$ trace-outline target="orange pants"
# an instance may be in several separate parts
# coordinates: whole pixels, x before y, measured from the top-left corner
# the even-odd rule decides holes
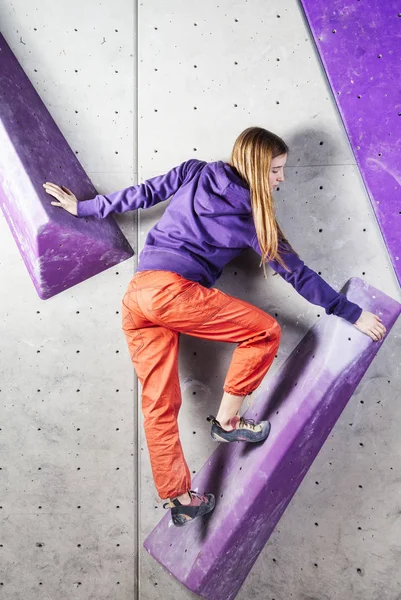
[[[280,328],[276,320],[258,308],[248,303],[230,296],[214,288],[209,289],[169,271],[143,271],[136,274],[130,283],[123,300],[123,328],[135,370],[142,387],[142,407],[145,431],[155,484],[160,497],[164,499],[183,494],[191,488],[191,477],[180,443],[177,419],[181,403],[181,394],[178,373],[179,334],[238,344],[234,351],[223,389],[232,395],[245,396],[254,391],[259,385],[270,366],[278,349],[280,337]]]

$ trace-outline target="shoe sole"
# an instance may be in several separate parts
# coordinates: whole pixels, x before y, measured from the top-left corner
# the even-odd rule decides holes
[[[269,421],[264,433],[263,436],[257,439],[249,439],[249,437],[242,436],[239,432],[237,435],[234,430],[226,433],[232,438],[228,439],[212,431],[211,434],[212,439],[217,442],[230,443],[237,441],[241,441],[251,443],[255,443],[263,441],[267,438],[271,429],[271,425]]]

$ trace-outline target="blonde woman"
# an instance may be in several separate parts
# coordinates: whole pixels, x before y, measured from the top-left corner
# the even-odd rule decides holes
[[[382,339],[386,331],[379,317],[363,309],[335,291],[316,273],[307,267],[290,246],[276,220],[272,192],[283,181],[288,148],[283,140],[266,129],[250,126],[236,138],[229,162],[218,161],[209,163],[194,158],[184,162],[167,173],[126,189],[79,202],[69,189],[50,183],[44,184],[45,190],[57,200],[51,203],[79,217],[95,216],[102,219],[113,212],[119,213],[140,208],[144,209],[173,197],[160,220],[149,232],[139,259],[137,271],[129,285],[123,300],[123,326],[133,364],[142,387],[142,406],[145,430],[155,484],[160,497],[170,501],[163,506],[171,509],[173,524],[180,526],[213,510],[215,502],[213,494],[199,494],[191,489],[191,477],[181,446],[177,421],[181,400],[178,372],[179,334],[183,333],[191,336],[236,344],[223,388],[224,392],[217,415],[209,417],[212,438],[218,442],[260,442],[268,436],[270,429],[269,421],[255,422],[238,416],[244,398],[258,387],[274,359],[280,340],[280,326],[274,318],[253,305],[228,295],[213,287],[226,264],[248,247],[252,247],[260,256],[264,271],[266,262],[309,301],[324,308],[326,312],[345,319],[376,341]]]

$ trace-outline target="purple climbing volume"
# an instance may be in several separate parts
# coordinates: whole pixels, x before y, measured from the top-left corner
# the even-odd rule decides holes
[[[213,492],[216,496],[216,508],[211,514],[182,528],[173,527],[168,513],[146,539],[144,545],[148,552],[182,583],[194,592],[210,600],[233,600],[238,591],[343,410],[382,344],[375,342],[343,319],[325,315],[307,334],[269,383],[267,391],[259,393],[252,407],[245,412],[246,417],[258,420],[269,418],[272,432],[263,444],[221,444],[193,480],[192,487],[200,492]],[[381,317],[387,329],[387,337],[401,310],[401,304],[358,279],[351,279],[345,293],[350,300]]]
[[[302,0],[302,4],[346,130],[398,280],[401,285],[401,100],[399,86],[401,75],[400,46],[401,26],[400,2],[393,0],[370,0],[369,3],[345,0]]]
[[[0,73],[1,81],[0,104],[0,205],[39,296],[46,299],[132,256],[133,250],[112,217],[102,220],[91,217],[80,219],[49,203],[52,199],[41,187],[46,180],[69,187],[80,200],[93,198],[97,192],[45,106],[0,33]]]

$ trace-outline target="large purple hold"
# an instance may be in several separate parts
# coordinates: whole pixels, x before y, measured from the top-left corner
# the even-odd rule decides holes
[[[352,325],[340,318],[325,316],[307,334],[272,380],[266,393],[260,394],[253,407],[246,412],[246,418],[269,418],[272,426],[270,436],[261,444],[221,444],[194,479],[193,487],[201,492],[213,492],[216,496],[216,508],[211,514],[180,529],[173,526],[169,515],[165,516],[144,542],[147,551],[181,582],[191,590],[210,600],[230,600],[234,598],[316,456],[381,345],[359,331]],[[401,304],[358,279],[351,279],[347,286],[346,296],[364,308],[380,316],[389,332],[401,311]]]
[[[400,50],[401,20],[400,3],[395,0],[370,0],[368,4],[364,2],[345,0],[301,0],[349,138],[398,279],[401,285],[401,106],[400,87],[401,71]]]
[[[134,252],[112,217],[101,221],[92,217],[80,219],[49,203],[53,199],[44,191],[42,184],[47,181],[67,186],[82,200],[93,198],[97,193],[53,119],[5,41],[0,34],[0,73],[1,77],[0,116],[0,204],[39,296],[46,299],[132,256]]]

